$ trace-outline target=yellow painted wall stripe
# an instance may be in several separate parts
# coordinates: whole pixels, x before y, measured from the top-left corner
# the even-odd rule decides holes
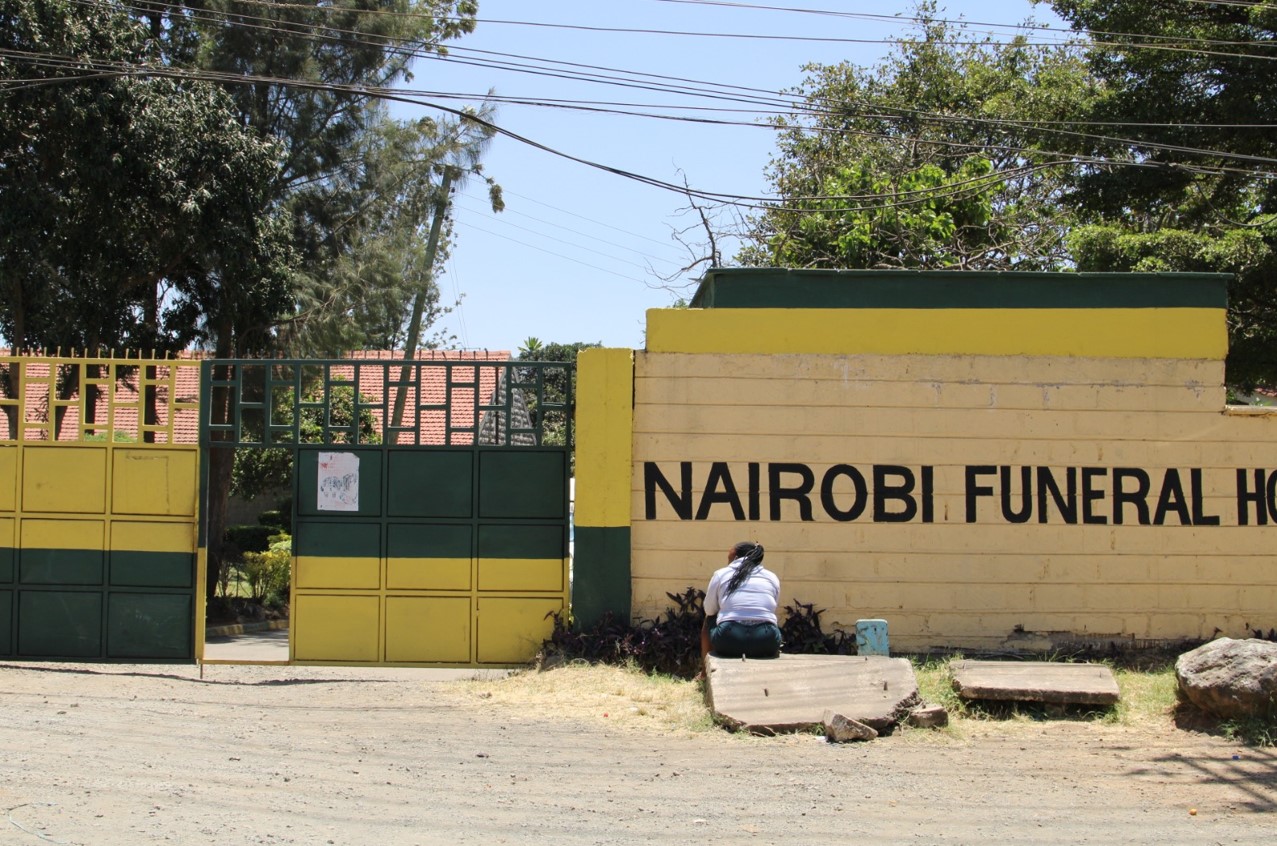
[[[630,507],[631,442],[633,427],[633,351],[624,349],[588,349],[581,352],[578,358],[577,396],[581,398],[576,411],[576,495],[575,522],[578,527],[620,527],[629,525]]]
[[[998,355],[1041,355],[1128,358],[1222,359],[1228,350],[1225,309],[1199,308],[1110,309],[654,309],[647,312],[647,351],[655,352],[698,353]]]

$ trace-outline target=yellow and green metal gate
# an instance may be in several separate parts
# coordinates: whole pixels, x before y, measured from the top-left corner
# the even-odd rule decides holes
[[[290,660],[296,663],[350,663],[463,666],[516,664],[530,659],[552,628],[552,616],[567,605],[569,554],[568,493],[572,415],[570,364],[472,360],[205,361],[202,440],[205,449],[283,448],[293,452],[294,474]]]
[[[0,658],[144,661],[194,661],[197,609],[202,600],[196,570],[196,521],[198,442],[198,361],[178,360],[13,356],[0,358]]]

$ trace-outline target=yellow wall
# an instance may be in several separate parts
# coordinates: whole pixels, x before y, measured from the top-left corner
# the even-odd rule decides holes
[[[631,489],[633,612],[651,618],[668,607],[667,593],[704,585],[732,542],[753,538],[768,548],[766,562],[782,579],[782,598],[823,607],[825,626],[850,628],[858,618],[885,618],[895,650],[939,646],[1048,648],[1065,642],[1194,638],[1277,626],[1277,570],[1269,553],[1277,518],[1261,526],[1251,502],[1245,526],[1239,514],[1238,470],[1252,488],[1254,472],[1277,473],[1277,415],[1224,413],[1222,350],[1209,351],[1215,321],[1197,320],[1206,330],[1182,339],[1198,355],[1173,358],[1174,346],[1136,358],[1136,348],[1102,357],[943,354],[712,352],[647,352],[636,355],[633,466]],[[1056,508],[1018,524],[1005,517],[998,496],[976,496],[975,522],[967,522],[968,487],[1000,486],[998,474],[968,476],[968,467],[1010,466],[1017,508],[1021,468],[1047,467],[1062,488],[1068,467],[1091,478],[1090,520],[1067,525]],[[908,467],[919,488],[930,474],[930,515],[916,489],[917,513],[905,523],[873,519],[873,466]],[[866,510],[851,520],[837,521],[822,508],[819,486],[826,471],[841,463],[857,469],[867,480]],[[802,519],[797,501],[780,500],[780,520],[770,519],[768,464],[806,464],[814,474],[811,521]],[[1147,473],[1149,524],[1162,501],[1161,525],[1142,525],[1136,505],[1121,506],[1122,525],[1115,525],[1113,491],[1116,468]],[[679,519],[665,492],[654,490],[651,514],[644,480],[653,464],[680,494],[682,462],[692,463],[691,519]],[[736,519],[720,470],[716,501],[700,510],[713,462],[725,462],[745,517]],[[848,513],[856,494],[846,472],[833,475],[832,502]],[[698,314],[719,323],[745,310],[678,314],[681,331],[695,336]],[[749,463],[758,463],[758,515],[750,514]],[[657,349],[678,349],[680,333],[670,333]],[[904,501],[889,498],[881,511],[899,513]],[[1200,502],[1194,502],[1193,478],[1200,477]],[[1130,492],[1138,480],[1127,476],[1122,489]],[[782,473],[783,485],[799,477]]]

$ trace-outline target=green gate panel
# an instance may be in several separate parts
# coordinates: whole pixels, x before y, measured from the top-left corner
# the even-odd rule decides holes
[[[25,584],[62,585],[102,585],[104,581],[104,554],[102,550],[70,549],[35,549],[25,548],[20,551],[20,582]]]
[[[193,657],[192,597],[188,594],[136,593],[112,593],[108,599],[107,634],[107,658],[180,659]]]
[[[567,454],[562,450],[533,451],[529,450],[492,451],[482,451],[479,456],[479,517],[486,519],[529,518],[558,520],[566,518]]]
[[[469,518],[473,508],[473,453],[469,450],[392,450],[388,452],[387,513],[393,517]]]
[[[0,655],[11,655],[13,651],[12,633],[13,621],[13,591],[0,591]]]
[[[390,524],[388,528],[388,539],[387,558],[471,558],[473,549],[471,525],[445,524]]]
[[[15,557],[13,548],[0,548],[0,582],[12,582],[14,579],[14,561]]]
[[[298,514],[306,516],[338,517],[345,516],[380,516],[382,511],[381,497],[382,483],[382,449],[343,449],[336,447],[299,449],[297,461]],[[358,509],[349,511],[320,509],[318,495],[319,457],[320,453],[351,453],[358,457]]]
[[[19,593],[18,614],[18,654],[23,657],[75,658],[96,658],[102,656],[102,592],[24,590]]]
[[[110,585],[114,586],[172,588],[189,588],[193,586],[195,566],[195,555],[191,553],[161,552],[146,552],[127,550],[113,550],[108,553],[109,559]]]
[[[296,534],[294,539],[297,556],[324,558],[379,558],[381,554],[381,525],[374,523],[337,523],[301,521],[295,527]]]
[[[561,559],[565,557],[565,527],[561,525],[481,525],[478,530],[478,554],[479,558],[500,559]]]

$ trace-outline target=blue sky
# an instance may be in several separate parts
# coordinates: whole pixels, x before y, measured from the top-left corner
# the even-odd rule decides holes
[[[459,307],[436,327],[456,337],[455,347],[515,351],[529,335],[547,342],[602,342],[605,346],[642,348],[645,309],[668,306],[695,287],[686,275],[672,285],[660,279],[691,261],[672,233],[692,226],[687,238],[699,243],[697,219],[684,196],[595,169],[499,136],[485,155],[484,168],[505,190],[506,211],[492,214],[483,184],[473,180],[455,195],[456,242],[440,284],[446,301],[461,298]],[[878,15],[860,18],[665,0],[480,0],[478,30],[452,43],[449,60],[420,60],[408,89],[481,96],[486,92],[537,101],[568,99],[671,106],[725,106],[724,102],[467,64],[508,54],[774,91],[799,84],[804,62],[873,64],[890,49],[881,40],[911,32],[912,0],[798,0],[774,6]],[[569,155],[654,179],[715,192],[753,196],[766,194],[765,168],[774,148],[774,133],[756,125],[719,126],[504,103],[495,116],[500,127]],[[1016,24],[1028,19],[1061,26],[1048,8],[1022,0],[949,0],[939,16],[976,23]],[[528,26],[501,21],[665,31],[661,33],[621,33]],[[714,38],[710,33],[768,35],[845,41]],[[395,106],[392,113],[401,119],[433,114],[424,106]],[[1006,37],[1010,31],[972,25],[973,34]],[[753,122],[756,114],[714,113],[717,118]],[[730,241],[719,248],[729,258],[737,247]],[[757,7],[769,0],[742,0]]]

